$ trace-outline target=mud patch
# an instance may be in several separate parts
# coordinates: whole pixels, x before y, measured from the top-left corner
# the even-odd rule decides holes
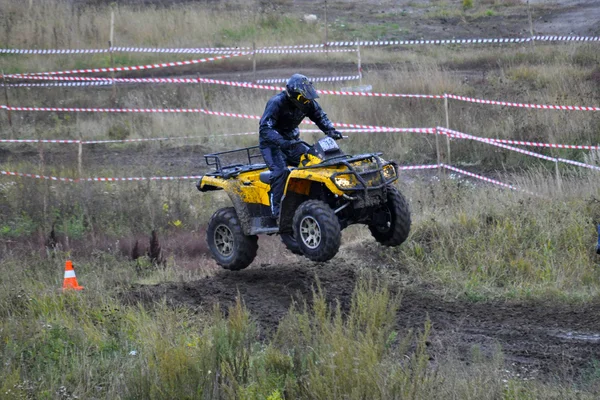
[[[222,271],[211,277],[194,282],[174,283],[135,287],[124,296],[127,303],[134,303],[140,301],[147,304],[165,298],[170,305],[184,305],[194,309],[210,311],[214,305],[219,304],[224,311],[233,304],[240,295],[247,308],[256,319],[263,333],[267,334],[274,331],[280,321],[286,314],[294,301],[302,305],[304,301],[311,301],[313,290],[317,290],[317,279],[326,291],[327,300],[331,303],[340,302],[342,309],[347,310],[356,281],[356,273],[351,268],[333,268],[328,264],[307,263],[296,265],[273,265],[265,264],[237,272]]]
[[[433,358],[453,349],[464,362],[470,362],[474,349],[490,358],[499,348],[503,352],[507,367],[517,376],[538,379],[579,379],[600,357],[600,300],[584,305],[547,304],[542,302],[522,303],[497,302],[479,303],[444,299],[427,287],[394,285],[391,290],[401,293],[402,298],[397,320],[398,331],[422,330],[425,322],[429,318],[433,325],[430,350]],[[286,314],[294,301],[300,304],[310,303],[318,279],[326,293],[327,300],[332,304],[340,303],[343,313],[350,309],[352,293],[359,277],[361,266],[350,264],[343,264],[338,261],[321,264],[304,262],[297,264],[265,264],[239,272],[220,271],[216,275],[193,282],[160,284],[151,286],[136,286],[123,297],[128,304],[139,302],[150,304],[165,298],[168,304],[208,311],[217,303],[224,309],[233,304],[239,295],[260,326],[263,338],[267,338]]]

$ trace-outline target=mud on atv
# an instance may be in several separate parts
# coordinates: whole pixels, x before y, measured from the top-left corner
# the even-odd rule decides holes
[[[313,145],[301,158],[298,168],[290,168],[282,202],[279,224],[271,215],[269,196],[270,172],[263,163],[254,163],[255,159],[263,160],[257,146],[205,155],[207,165],[215,167],[214,171],[201,177],[197,184],[199,192],[225,190],[234,205],[214,212],[207,230],[207,241],[213,255],[218,264],[229,270],[241,270],[250,265],[256,256],[258,248],[258,234],[279,234],[288,249],[313,261],[328,261],[338,253],[341,240],[341,230],[352,224],[366,224],[377,241],[386,246],[398,246],[405,241],[409,233],[411,222],[409,207],[405,197],[391,184],[398,179],[397,164],[381,159],[380,153],[352,156],[344,154],[333,139],[326,136]],[[228,164],[224,161],[232,156],[243,159],[242,163]]]

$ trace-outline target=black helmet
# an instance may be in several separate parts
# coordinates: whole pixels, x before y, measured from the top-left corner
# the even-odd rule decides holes
[[[286,92],[288,96],[298,107],[302,108],[306,106],[310,101],[315,99],[319,97],[315,89],[312,84],[307,77],[301,74],[295,74],[287,81],[286,88]]]

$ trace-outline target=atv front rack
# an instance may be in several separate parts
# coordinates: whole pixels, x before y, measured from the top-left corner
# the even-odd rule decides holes
[[[340,172],[333,173],[330,179],[339,190],[349,192],[377,190],[384,187],[398,179],[397,164],[394,162],[388,162],[382,163],[379,157],[382,153],[373,153],[375,154],[361,155],[343,159],[337,158],[330,164],[343,165],[349,170]],[[352,163],[365,160],[370,159],[377,163],[377,168],[358,172]],[[354,176],[359,184],[351,187],[339,185],[336,178],[342,176]],[[394,176],[387,179],[382,169],[390,164],[394,169]],[[323,167],[322,163],[314,166],[304,167],[302,168],[312,168]],[[374,179],[378,181],[377,185],[372,183]]]

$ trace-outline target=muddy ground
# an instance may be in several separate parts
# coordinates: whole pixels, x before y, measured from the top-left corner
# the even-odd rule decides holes
[[[422,330],[428,317],[433,324],[429,350],[434,359],[449,349],[454,349],[460,358],[468,363],[475,348],[490,357],[499,347],[504,354],[507,370],[515,376],[530,379],[553,380],[578,379],[584,377],[600,357],[600,302],[583,305],[548,304],[541,302],[522,303],[500,302],[473,302],[445,299],[434,293],[431,288],[411,285],[395,285],[392,290],[401,293],[401,305],[396,319],[399,331]],[[171,304],[209,311],[214,304],[219,304],[225,309],[234,303],[238,293],[258,323],[264,337],[268,337],[294,302],[310,301],[317,277],[326,292],[327,299],[333,304],[339,301],[344,312],[349,310],[353,290],[363,267],[353,263],[341,262],[336,259],[328,263],[318,264],[303,261],[292,263],[264,263],[239,272],[222,271],[199,281],[134,287],[125,297],[130,302],[140,301],[150,303],[165,298]]]

